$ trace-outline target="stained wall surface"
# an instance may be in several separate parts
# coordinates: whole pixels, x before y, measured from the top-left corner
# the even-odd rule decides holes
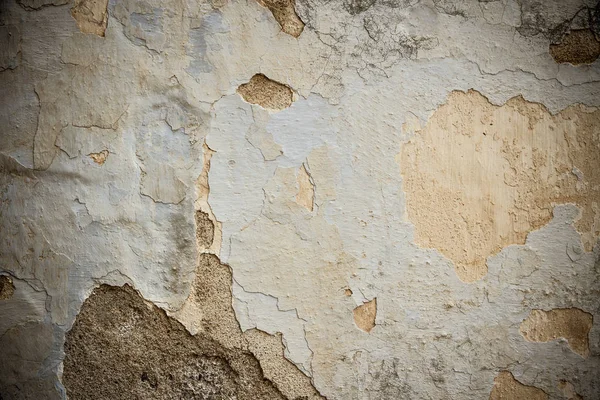
[[[0,399],[230,399],[600,399],[600,49],[600,3],[593,0],[9,0],[0,1]]]

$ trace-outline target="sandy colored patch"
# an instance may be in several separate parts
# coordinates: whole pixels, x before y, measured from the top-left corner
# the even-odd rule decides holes
[[[293,101],[293,93],[291,89],[285,85],[270,79],[262,74],[256,74],[251,78],[249,82],[239,86],[237,92],[241,95],[243,99],[249,103],[258,105],[266,109],[273,110],[281,110],[290,106]]]
[[[494,380],[494,385],[489,398],[491,400],[548,400],[548,395],[543,390],[532,386],[525,385],[515,379],[511,372],[505,371],[501,371]]]
[[[71,10],[71,14],[76,21],[77,25],[81,32],[95,34],[99,36],[104,37],[108,21],[108,13],[107,8],[108,4],[108,0],[75,0],[75,4]]]
[[[376,323],[375,323],[377,311],[377,300],[376,298],[363,304],[357,307],[353,310],[354,320],[356,325],[362,330],[366,332],[369,332],[375,327]]]
[[[95,163],[99,165],[103,165],[108,157],[109,153],[108,150],[103,150],[97,153],[90,153],[89,156]]]
[[[499,106],[494,105],[478,92],[471,90],[467,92],[454,91],[450,94],[447,103],[439,107],[422,129],[417,128],[414,136],[403,146],[399,157],[407,200],[408,219],[416,226],[416,243],[422,247],[435,248],[454,262],[456,272],[462,281],[471,282],[482,278],[487,272],[486,259],[508,245],[524,243],[528,234],[551,221],[553,207],[558,204],[575,203],[583,212],[576,224],[586,250],[590,251],[600,235],[600,111],[578,105],[572,106],[553,116],[544,106],[516,97]]]
[[[571,350],[585,358],[589,356],[589,341],[588,336],[592,326],[593,318],[591,314],[576,308],[566,308],[564,309],[554,309],[549,311],[539,310],[532,310],[528,318],[521,323],[520,330],[521,335],[527,340],[533,342],[547,342],[561,338],[566,339]]]
[[[304,28],[304,24],[298,16],[295,10],[295,0],[258,0],[259,4],[269,9],[272,13],[276,21],[280,24],[282,31],[295,37],[299,37]]]
[[[310,177],[304,165],[303,165],[298,169],[297,180],[299,189],[296,196],[296,200],[298,204],[304,206],[308,211],[313,211],[314,197],[314,187]]]
[[[563,38],[562,42],[558,44],[551,44],[549,50],[551,55],[557,63],[570,63],[574,65],[585,64],[592,64],[600,55],[600,43],[592,31],[588,29],[573,30]]]

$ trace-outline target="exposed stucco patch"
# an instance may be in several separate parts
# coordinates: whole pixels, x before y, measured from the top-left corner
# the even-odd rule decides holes
[[[75,4],[71,10],[71,14],[76,21],[78,28],[84,33],[91,33],[102,37],[104,36],[108,21],[108,13],[107,8],[108,4],[108,0],[75,0]]]
[[[494,380],[494,385],[490,394],[489,400],[548,400],[548,395],[543,390],[533,386],[525,385],[515,379],[511,372],[505,371],[501,371]]]
[[[308,211],[313,211],[314,197],[314,187],[310,177],[304,165],[299,168],[297,175],[298,188],[298,192],[296,196],[296,200],[298,204],[304,206]]]
[[[487,273],[486,259],[510,244],[523,244],[528,233],[550,222],[555,204],[575,203],[583,212],[576,224],[586,250],[590,251],[600,235],[600,169],[600,138],[597,127],[600,122],[600,111],[580,106],[572,106],[553,116],[542,105],[528,102],[521,97],[512,98],[503,106],[495,106],[479,93],[472,90],[466,93],[457,91],[451,93],[446,104],[439,107],[424,127],[403,146],[401,153],[401,167],[407,199],[408,218],[416,225],[416,244],[437,249],[454,262],[457,274],[464,282],[473,282]]]
[[[295,37],[299,37],[304,28],[304,24],[295,11],[295,0],[257,0],[261,5],[269,9],[272,13],[276,21],[280,24],[282,31]]]
[[[592,314],[586,312],[576,308],[566,308],[562,309],[554,309],[549,311],[539,310],[532,310],[528,318],[523,321],[520,326],[520,334],[527,340],[533,342],[547,342],[561,338],[566,339],[571,350],[585,358],[589,355],[589,341],[588,336],[592,326],[593,318]]]
[[[89,156],[95,163],[99,165],[103,165],[108,157],[109,153],[108,150],[102,150],[102,151],[95,153],[90,153]]]
[[[5,275],[0,275],[0,300],[5,300],[10,298],[14,295],[15,287],[10,277]]]
[[[291,106],[293,99],[293,93],[291,89],[285,85],[270,79],[262,74],[256,74],[251,78],[249,82],[239,86],[237,91],[241,95],[243,99],[249,103],[258,105],[266,109],[275,110],[281,110]]]
[[[362,330],[366,332],[369,332],[375,327],[376,323],[375,323],[377,311],[377,299],[375,298],[372,300],[364,303],[353,310],[354,320],[356,325]]]
[[[214,225],[207,213],[200,211],[196,211],[196,218],[197,232],[196,236],[199,246],[207,249],[211,247],[213,241],[214,233]]]
[[[600,55],[600,43],[592,31],[588,29],[581,30],[573,30],[563,38],[562,42],[558,44],[550,44],[550,54],[557,63],[570,63],[574,65],[593,63]]]

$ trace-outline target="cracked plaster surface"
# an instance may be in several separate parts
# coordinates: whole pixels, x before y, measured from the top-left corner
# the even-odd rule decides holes
[[[0,393],[3,398],[65,399],[61,377],[64,340],[86,298],[99,284],[129,285],[192,331],[200,315],[184,307],[192,291],[199,252],[213,253],[232,268],[233,307],[241,330],[283,334],[284,356],[306,374],[320,394],[330,399],[443,398],[478,399],[490,397],[496,376],[507,370],[520,384],[536,387],[552,398],[563,398],[559,383],[567,380],[580,397],[595,398],[600,391],[599,268],[598,242],[584,245],[575,226],[582,211],[573,204],[553,204],[552,217],[518,244],[509,244],[487,258],[487,274],[470,284],[459,280],[452,262],[438,249],[417,246],[414,222],[409,217],[399,152],[454,91],[475,90],[497,107],[516,96],[543,105],[552,116],[577,103],[595,110],[600,104],[600,64],[557,64],[548,50],[572,30],[587,29],[597,35],[599,14],[595,0],[551,1],[316,0],[298,1],[294,10],[305,26],[297,38],[284,32],[271,11],[255,1],[109,1],[105,36],[80,31],[65,1],[8,1],[0,4],[0,100],[0,262],[1,274],[10,276],[16,290],[11,298],[0,301],[0,343],[11,350],[0,362]],[[577,308],[593,316],[587,358],[583,359],[558,340],[540,343],[525,340],[518,329],[532,311]],[[275,112],[245,102],[236,91],[258,73],[291,89],[296,97],[289,107]],[[378,305],[373,328],[368,333],[355,326],[352,310],[376,297]],[[215,242],[202,248],[196,239],[196,212],[201,209],[215,225]],[[297,198],[304,185],[299,170],[309,174],[313,206]],[[102,165],[90,156],[108,153]]]

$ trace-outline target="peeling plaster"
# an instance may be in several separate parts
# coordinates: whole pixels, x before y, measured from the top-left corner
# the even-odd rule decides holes
[[[576,396],[597,398],[599,377],[597,183],[597,108],[600,104],[600,73],[597,60],[579,64],[570,56],[581,53],[579,30],[599,35],[597,1],[391,1],[387,0],[267,2],[206,0],[192,2],[134,1],[99,2],[97,17],[84,29],[70,13],[77,1],[4,1],[0,15],[0,126],[0,266],[0,275],[12,278],[16,292],[0,306],[1,345],[10,351],[0,359],[0,392],[3,398],[67,398],[61,379],[65,337],[95,287],[131,285],[150,308],[181,328],[184,335],[207,335],[226,348],[253,354],[264,374],[286,398],[338,399],[425,398],[482,399],[497,389],[494,379],[556,398],[571,396],[558,383],[571,381]],[[432,246],[422,244],[423,226],[436,227],[435,216],[448,210],[449,200],[433,188],[440,201],[425,220],[417,221],[409,175],[417,181],[437,167],[429,158],[418,170],[402,161],[412,142],[424,153],[438,154],[450,148],[447,135],[424,137],[446,109],[448,121],[464,127],[451,137],[464,139],[464,150],[474,144],[468,135],[494,120],[498,139],[517,139],[511,153],[546,154],[547,169],[526,164],[527,158],[514,158],[522,187],[535,189],[523,204],[505,203],[507,211],[521,210],[517,239],[497,236],[478,257],[479,269],[464,282],[455,272],[457,258],[451,254],[477,242],[444,240]],[[592,315],[587,359],[574,352],[558,337],[542,343],[526,340],[518,328],[536,310],[579,309]],[[352,315],[355,307],[377,298],[377,311],[369,334],[357,328]],[[281,97],[262,95],[245,101],[237,91],[257,75]],[[469,165],[473,154],[463,150],[449,158],[452,172]],[[494,174],[504,173],[497,150],[483,149]],[[90,155],[109,154],[101,166]],[[485,201],[466,202],[472,212]],[[552,57],[559,48],[570,60]],[[506,190],[503,176],[493,184]],[[144,386],[156,382],[148,371]],[[509,221],[501,212],[495,221]]]

